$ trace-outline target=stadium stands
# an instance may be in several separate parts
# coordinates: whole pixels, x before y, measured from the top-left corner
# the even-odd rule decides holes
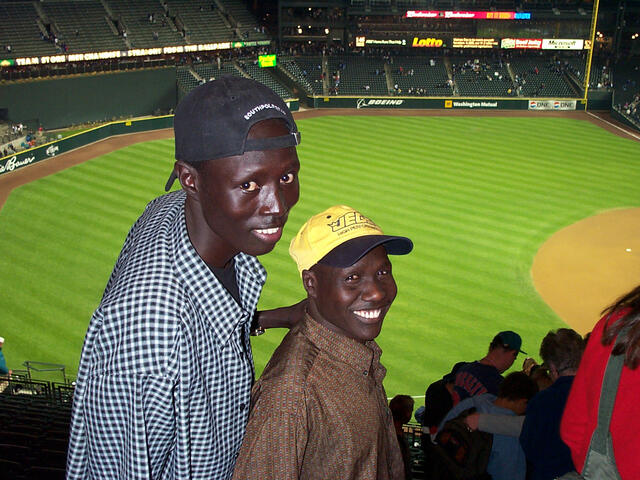
[[[77,53],[101,51],[120,50],[126,48],[123,39],[117,35],[117,31],[112,30],[108,23],[108,16],[102,4],[97,0],[78,2],[68,0],[57,2],[48,2],[40,4],[45,15],[45,19],[58,32],[59,40],[67,46],[67,53]]]
[[[281,57],[280,66],[292,75],[310,94],[321,95],[324,93],[322,71],[322,57],[316,56],[301,56],[297,57]]]
[[[257,40],[263,40],[268,38],[264,31],[259,25],[256,19],[247,9],[245,5],[241,2],[229,0],[221,0],[220,2],[230,17],[229,19],[233,27],[237,28],[238,36],[238,40],[252,41]]]
[[[217,8],[212,8],[212,2],[203,0],[168,0],[167,3],[169,12],[169,16],[175,19],[175,23],[182,26],[186,32],[186,39],[192,43],[202,43],[226,41],[232,38],[232,31],[229,23]]]
[[[280,56],[278,60],[278,68],[291,78],[295,82],[301,85],[306,92],[315,95],[322,95],[323,91],[322,84],[322,65],[318,70],[319,72],[316,79],[312,80],[312,78],[306,70],[301,68],[293,57]]]
[[[395,57],[392,69],[392,76],[394,84],[398,84],[402,95],[433,96],[449,96],[453,93],[452,88],[449,83],[449,77],[442,57],[428,58],[421,56],[404,56],[402,57]]]
[[[11,379],[0,397],[0,478],[29,480],[34,479],[44,479],[55,480],[64,478],[71,411],[72,387],[63,385],[25,379]]]
[[[542,57],[514,57],[511,62],[510,67],[514,75],[516,85],[521,87],[521,93],[524,96],[543,97],[575,97],[578,93],[572,89],[565,79],[562,63],[559,64],[550,58]]]
[[[257,65],[257,60],[239,60],[238,63],[239,68],[243,70],[247,75],[269,87],[281,97],[284,99],[293,97],[292,95],[286,87],[274,77],[269,68],[262,68]]]
[[[345,95],[389,95],[389,90],[385,69],[385,63],[381,58],[373,56],[372,57],[349,55],[334,55],[328,59],[328,63],[329,75],[331,87],[335,87],[334,93]],[[336,82],[334,78],[336,73],[340,74]]]
[[[219,70],[217,65],[205,63],[204,64],[194,65],[193,68],[202,79],[208,81],[217,78],[222,75],[227,75],[242,76],[242,73],[238,69],[233,61],[229,61],[225,62],[221,62],[221,67]]]
[[[116,18],[120,30],[127,33],[126,39],[132,48],[152,48],[162,46],[184,45],[184,39],[171,25],[160,4],[157,0],[138,0],[134,2],[127,0],[105,0],[105,3]]]
[[[455,82],[459,96],[511,96],[514,88],[512,80],[508,70],[506,64],[498,60],[487,57],[474,57],[470,59],[467,57],[456,57],[451,59]]]
[[[0,30],[0,43],[4,50],[3,55],[9,58],[40,55],[52,55],[60,52],[52,42],[44,40],[44,33],[37,24],[38,14],[32,2],[22,2],[18,3],[8,2],[2,2],[0,5],[0,16],[3,20],[3,24]]]

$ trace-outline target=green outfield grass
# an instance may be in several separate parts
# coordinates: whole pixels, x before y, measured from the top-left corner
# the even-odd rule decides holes
[[[379,338],[388,375],[385,385],[389,394],[423,395],[426,385],[449,370],[454,361],[480,359],[494,334],[503,329],[515,329],[524,337],[523,349],[536,356],[540,340],[548,330],[564,324],[537,295],[530,276],[531,261],[540,245],[557,230],[606,209],[640,205],[640,144],[619,138],[584,121],[556,118],[363,117],[328,116],[300,121],[301,200],[292,212],[282,241],[272,253],[261,258],[270,274],[260,304],[264,309],[297,302],[304,294],[296,269],[287,252],[289,240],[305,219],[331,205],[345,202],[371,217],[389,233],[410,236],[416,245],[412,255],[392,258],[400,291]],[[25,359],[66,364],[74,375],[88,321],[99,299],[129,227],[150,199],[160,195],[171,167],[174,141],[164,140],[134,145],[16,189],[0,213],[0,236],[4,248],[0,261],[0,335],[6,337],[5,353],[9,366],[18,368]],[[284,332],[271,332],[254,340],[255,363],[259,374]]]

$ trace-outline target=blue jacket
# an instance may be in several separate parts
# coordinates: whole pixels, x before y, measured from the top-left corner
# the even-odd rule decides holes
[[[564,409],[574,377],[569,375],[558,378],[550,387],[538,393],[529,401],[523,426],[520,436],[520,443],[532,468],[531,480],[552,480],[574,469],[570,450],[561,439],[559,429]]]
[[[0,374],[8,374],[9,372],[4,355],[2,351],[2,348],[0,348]]]

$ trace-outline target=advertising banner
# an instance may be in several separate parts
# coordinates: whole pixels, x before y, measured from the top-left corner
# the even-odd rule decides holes
[[[522,39],[504,38],[501,42],[501,48],[506,49],[542,49],[542,39]]]
[[[169,116],[155,117],[143,119],[114,122],[98,127],[52,142],[0,159],[0,175],[8,173],[24,167],[92,143],[111,136],[173,127],[173,115]]]
[[[240,48],[271,45],[269,40],[261,40],[259,41],[229,42],[224,42],[204,44],[198,44],[137,49],[79,53],[73,54],[65,54],[36,57],[27,57],[15,59],[15,65],[21,66],[45,64],[56,64],[70,62],[104,60],[109,59],[158,55],[207,51],[236,48]]]
[[[487,48],[494,48],[499,46],[499,41],[494,38],[463,38],[455,37],[452,39],[451,48],[478,48],[482,49]]]
[[[576,100],[529,100],[528,110],[576,110]]]
[[[386,108],[401,107],[405,103],[405,99],[386,99],[364,98],[359,98],[356,102],[356,108],[359,109],[370,107],[377,108]]]
[[[542,49],[559,50],[582,50],[584,46],[584,40],[580,39],[543,39],[542,44]]]
[[[497,100],[446,100],[444,105],[446,109],[496,109],[500,108]]]
[[[438,48],[447,46],[443,38],[425,37],[413,37],[412,44],[411,42],[411,47],[430,48]]]
[[[435,11],[413,10],[408,10],[403,17],[407,18],[431,18],[436,19],[440,18],[445,19],[479,19],[502,20],[527,20],[531,19],[531,13],[525,12],[503,11]]]

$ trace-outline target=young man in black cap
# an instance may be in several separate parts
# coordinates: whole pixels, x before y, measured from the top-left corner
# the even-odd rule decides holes
[[[454,405],[466,398],[487,393],[496,395],[503,380],[502,374],[512,366],[518,353],[527,353],[521,350],[522,341],[520,336],[512,331],[501,331],[491,341],[487,355],[480,360],[465,364],[456,370],[453,397]]]
[[[275,326],[274,316],[254,314],[266,273],[255,256],[270,252],[279,240],[289,212],[299,198],[297,146],[300,138],[295,122],[285,103],[267,87],[249,79],[224,77],[195,88],[179,103],[174,120],[176,161],[166,191],[177,177],[183,188],[152,201],[130,231],[86,334],[75,392],[67,472],[67,479],[225,479],[231,476],[248,417],[250,393],[254,373],[249,336],[251,328]]]
[[[380,363],[381,350],[374,340],[380,333],[383,321],[397,293],[388,254],[408,254],[413,246],[409,238],[387,236],[371,220],[348,206],[335,206],[313,217],[305,223],[291,243],[290,253],[296,262],[308,297],[307,316],[289,332],[275,352],[252,392],[251,415],[234,474],[236,480],[327,479],[363,479],[396,480],[404,478],[404,468],[393,422],[382,383],[387,370]]]

